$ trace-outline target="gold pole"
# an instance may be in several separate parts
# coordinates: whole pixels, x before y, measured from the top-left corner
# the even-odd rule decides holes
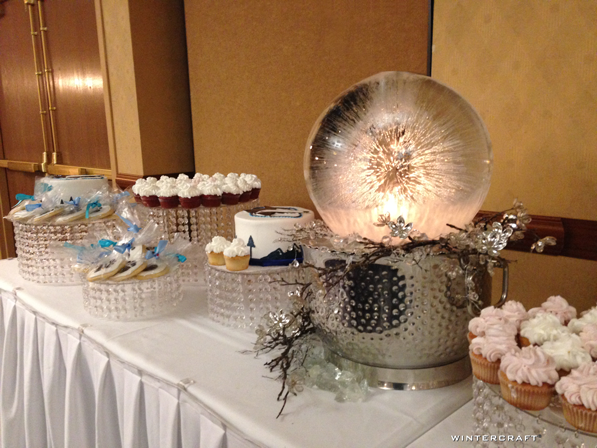
[[[53,81],[53,77],[51,76],[52,70],[49,65],[48,60],[48,54],[46,38],[46,34],[48,30],[44,22],[43,8],[41,4],[43,0],[38,0],[38,10],[42,48],[43,59],[46,82],[50,121],[52,140],[53,144],[52,163],[55,164],[59,163],[59,151],[57,141],[57,137],[55,121],[55,116],[56,108],[54,104],[53,97],[54,86]]]
[[[41,124],[44,149],[42,160],[41,168],[44,173],[47,171],[48,157],[49,150],[48,149],[48,141],[46,133],[45,122],[44,115],[48,114],[44,108],[43,97],[40,77],[44,74],[39,68],[39,66],[36,45],[36,37],[38,34],[35,28],[34,17],[32,8],[35,6],[35,0],[27,0],[26,4],[29,16],[32,40],[34,62],[37,85]]]

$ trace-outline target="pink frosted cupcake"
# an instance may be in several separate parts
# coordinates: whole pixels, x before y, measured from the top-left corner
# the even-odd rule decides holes
[[[592,358],[593,361],[597,360],[597,324],[589,324],[584,327],[579,336],[583,347],[589,354]]]
[[[520,331],[520,326],[522,322],[529,319],[528,313],[523,305],[517,301],[512,300],[505,302],[501,309],[504,313],[504,317],[514,324]]]
[[[473,373],[477,379],[490,384],[499,384],[498,372],[500,367],[500,361],[505,354],[515,352],[519,350],[514,337],[509,337],[505,336],[499,337],[486,337],[478,336],[470,343],[469,352]],[[492,328],[497,329],[498,325]]]
[[[506,354],[502,357],[499,374],[499,380],[503,398],[512,405],[524,410],[541,410],[548,406],[555,391],[555,384],[559,378],[556,368],[555,360],[538,347],[524,347],[519,351]]]
[[[576,309],[570,305],[562,296],[551,296],[539,307],[530,309],[528,313],[531,318],[535,317],[539,314],[543,313],[547,313],[557,316],[562,325],[567,325],[569,321],[576,317],[577,313]]]
[[[482,337],[486,335],[486,329],[494,325],[503,325],[508,322],[502,309],[490,306],[483,309],[478,317],[471,319],[468,326],[469,332],[468,336],[469,344],[477,335]]]
[[[585,431],[595,433],[597,432],[597,364],[591,362],[582,365],[577,368],[572,370],[569,375],[559,380],[556,385],[556,391],[560,396],[562,404],[562,408],[564,416],[569,423],[576,428]]]

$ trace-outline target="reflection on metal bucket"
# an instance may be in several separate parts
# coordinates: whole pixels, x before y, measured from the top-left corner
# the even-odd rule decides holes
[[[350,270],[344,278],[314,278],[313,285],[318,289],[311,304],[313,321],[327,346],[333,353],[347,360],[381,370],[398,369],[410,372],[408,376],[416,383],[416,372],[420,371],[422,376],[429,377],[429,370],[455,363],[461,364],[468,354],[467,334],[470,317],[466,307],[466,295],[464,274],[451,280],[442,265],[449,260],[447,256],[430,256],[416,264],[398,263],[397,268],[380,262]],[[306,247],[305,260],[316,266],[328,268],[347,263],[346,258],[339,254]],[[489,305],[491,298],[491,279],[485,269],[480,269],[473,279],[483,306]],[[454,375],[454,381],[444,380],[441,385],[451,384],[468,376],[468,365],[466,361],[460,374]],[[379,385],[391,381],[378,378]]]

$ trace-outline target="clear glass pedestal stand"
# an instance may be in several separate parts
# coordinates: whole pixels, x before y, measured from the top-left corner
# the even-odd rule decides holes
[[[541,411],[525,411],[511,405],[502,398],[499,385],[490,385],[474,378],[473,385],[473,399],[474,441],[468,443],[476,448],[520,447],[579,448],[597,448],[597,434],[587,433],[577,430],[566,421],[562,413],[559,397],[555,396],[549,407]],[[501,441],[483,441],[483,436],[503,436]],[[508,436],[515,438],[521,435],[522,441],[508,441]]]

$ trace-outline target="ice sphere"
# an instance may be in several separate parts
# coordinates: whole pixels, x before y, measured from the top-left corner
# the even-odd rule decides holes
[[[470,222],[481,207],[489,188],[492,169],[492,152],[489,136],[481,118],[471,105],[455,91],[429,77],[405,72],[383,72],[359,82],[340,95],[320,116],[311,130],[304,157],[304,172],[309,194],[324,221],[335,233],[344,236],[354,232],[377,241],[389,232],[387,228],[374,226],[380,215],[390,214],[392,221],[401,215],[419,231],[433,238],[451,230],[446,223],[460,227]]]

